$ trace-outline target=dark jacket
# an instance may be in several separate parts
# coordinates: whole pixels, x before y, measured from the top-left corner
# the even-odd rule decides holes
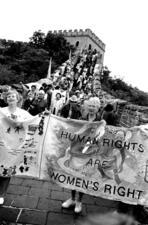
[[[102,119],[104,119],[106,121],[107,125],[117,126],[118,124],[118,117],[116,113],[114,112],[110,112],[104,111],[102,115]]]
[[[52,93],[53,92],[49,91],[47,93],[47,109],[50,110],[52,97]]]
[[[44,111],[45,111],[46,107],[47,109],[47,104],[46,100],[42,99],[43,100],[35,99],[31,104],[29,110],[29,112],[30,114],[35,116],[36,115]]]
[[[64,105],[62,109],[61,110],[61,114],[60,115],[65,118],[70,117],[70,118],[75,119],[79,119],[81,117],[81,113],[78,106],[76,104],[75,108],[74,106],[70,106],[70,103],[69,103],[65,105]],[[71,110],[71,114],[69,117],[70,112],[70,108]]]

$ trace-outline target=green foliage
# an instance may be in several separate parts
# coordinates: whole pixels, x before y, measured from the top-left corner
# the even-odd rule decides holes
[[[101,83],[103,90],[104,90],[116,98],[122,99],[132,103],[135,104],[143,106],[148,106],[148,94],[142,91],[141,91],[137,88],[135,88],[130,85],[129,85],[122,80],[123,79],[117,78],[113,78],[110,76],[110,72],[107,67],[102,71],[101,78]]]
[[[30,42],[26,43],[17,41],[15,42],[10,40],[0,39],[0,84],[10,84],[17,83],[21,81],[25,83],[32,82],[46,77],[48,69],[49,63],[50,58],[52,57],[52,68],[51,73],[59,66],[68,59],[70,50],[75,50],[72,46],[67,43],[63,36],[51,34],[50,31],[46,36],[41,30],[34,32],[32,37],[30,38]]]
[[[59,66],[68,59],[70,51],[74,51],[74,47],[67,42],[63,35],[58,34],[54,34],[50,32],[46,33],[48,34],[46,35],[42,32],[40,30],[35,32],[34,32],[33,36],[30,39],[30,40],[29,44],[35,48],[41,48],[47,51],[48,53],[49,58],[53,58],[52,59],[56,65],[57,68]]]
[[[11,84],[12,81],[12,84],[15,80],[15,74],[10,70],[9,70],[8,66],[2,66],[0,63],[0,84],[2,85],[9,84],[7,85]]]
[[[49,57],[52,57],[53,60],[57,62],[58,65],[60,65],[67,60],[69,56],[70,50],[74,50],[74,49],[71,45],[70,46],[62,35],[53,34],[49,32],[48,33],[46,36],[45,41],[45,48],[49,53]]]
[[[35,48],[44,48],[45,38],[45,34],[39,30],[40,31],[36,31],[32,34],[34,35],[30,38],[30,45]]]
[[[17,41],[15,42],[11,40],[0,39],[0,84],[12,84],[21,82],[26,83],[36,81],[42,78],[45,78],[47,74],[49,63],[50,58],[52,58],[52,72],[59,66],[68,59],[70,51],[72,52],[76,49],[66,41],[62,35],[54,34],[49,31],[46,35],[39,30],[34,32],[32,37],[30,39],[29,43],[26,43]],[[110,72],[106,66],[101,75],[101,80],[102,88],[110,94],[118,98],[123,99],[132,103],[145,106],[148,106],[148,94],[141,91],[128,85],[121,79],[117,78],[113,78],[110,76]]]

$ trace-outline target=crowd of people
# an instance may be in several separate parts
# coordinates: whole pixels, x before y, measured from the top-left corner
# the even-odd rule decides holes
[[[22,115],[27,115],[23,112],[26,112],[31,116],[34,116],[43,112],[48,111],[55,115],[67,118],[75,119],[79,120],[96,121],[105,120],[107,125],[112,125],[116,126],[118,123],[118,116],[116,113],[116,105],[111,104],[100,100],[99,95],[101,88],[100,79],[101,65],[98,63],[99,61],[98,55],[96,50],[85,49],[72,58],[63,63],[61,67],[48,79],[48,82],[44,82],[39,88],[35,83],[30,86],[27,84],[20,83],[18,87],[8,86],[0,90],[0,106],[3,112],[7,111],[11,115],[19,116]],[[76,201],[76,191],[72,189],[71,193],[71,197],[62,204],[62,208],[68,208],[72,205],[75,205],[74,211],[79,214],[82,210],[82,201],[83,193],[78,192],[78,197]],[[7,179],[7,184],[3,189],[3,193],[1,195],[6,192],[6,187],[9,183],[9,179]],[[3,204],[5,198],[1,197],[0,200],[0,204]],[[94,85],[95,81],[97,81],[97,85]],[[18,108],[24,111],[19,111]]]
[[[87,102],[90,98],[94,97],[100,102],[100,106],[98,110],[99,115],[101,115],[103,111],[103,107],[105,106],[105,102],[100,101],[99,94],[101,89],[100,78],[100,74],[101,66],[98,62],[98,55],[96,50],[86,50],[86,49],[80,52],[71,59],[67,60],[55,73],[51,75],[48,82],[44,82],[40,87],[35,83],[30,86],[26,84],[20,83],[19,89],[13,85],[0,89],[0,107],[4,107],[8,105],[5,100],[5,96],[8,90],[16,88],[19,93],[20,95],[19,106],[29,112],[33,116],[38,114],[46,110],[50,110],[54,114],[60,116],[66,117],[70,117],[76,119],[81,116],[83,118],[87,112]],[[69,110],[73,114],[69,116]],[[97,80],[98,84],[96,87],[96,81]]]
[[[85,49],[64,63],[48,80],[48,82],[44,82],[40,86],[35,83],[29,86],[29,85],[21,83],[17,86],[14,85],[10,86],[6,86],[0,90],[0,102],[1,112],[5,111],[10,112],[13,117],[17,117],[16,112],[19,113],[21,112],[17,109],[23,110],[29,114],[27,115],[34,116],[41,113],[45,111],[49,111],[53,114],[66,118],[81,120],[94,121],[99,121],[104,118],[108,124],[115,125],[117,121],[117,117],[114,111],[114,107],[110,104],[103,106],[99,98],[99,92],[101,87],[99,79],[100,71],[100,66],[98,63],[99,58],[96,50],[87,50]],[[79,213],[82,209],[82,203],[81,203],[83,194],[79,192],[79,196],[77,201],[75,201],[76,193],[74,189],[69,200],[63,203],[62,207],[68,208],[70,205],[75,204],[75,212]],[[99,82],[97,86],[93,85],[97,76],[97,82]],[[0,203],[3,203],[3,198]],[[8,101],[10,97],[11,101]]]

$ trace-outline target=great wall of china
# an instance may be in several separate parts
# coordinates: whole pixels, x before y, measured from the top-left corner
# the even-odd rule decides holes
[[[83,49],[87,48],[87,49],[91,46],[92,49],[95,49],[100,53],[101,59],[99,62],[102,66],[103,65],[105,50],[105,44],[89,29],[81,30],[76,29],[74,30],[58,30],[50,31],[51,33],[56,34],[60,34],[64,36],[69,43],[73,45],[78,47],[79,49]],[[145,123],[143,119],[144,118],[148,119],[148,107],[144,107],[136,105],[130,103],[125,101],[119,100],[117,106],[117,112],[119,116],[119,124],[120,126],[129,127],[140,125]],[[109,100],[109,94],[104,92],[103,89],[100,94],[105,99]],[[115,101],[114,97],[112,100],[112,96],[110,96],[111,102],[114,98]]]
[[[82,30],[83,29],[78,30],[77,29],[73,30],[60,30],[48,31],[54,34],[60,34],[64,36],[67,41],[71,44],[75,46],[79,49],[83,49],[88,48],[96,49],[99,55],[100,61],[101,64],[103,65],[105,49],[105,45],[99,38],[99,37],[94,34],[91,30],[92,29],[88,29]]]

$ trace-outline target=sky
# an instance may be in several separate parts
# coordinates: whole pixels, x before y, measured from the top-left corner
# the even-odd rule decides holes
[[[21,41],[28,41],[35,31],[40,30],[46,34],[49,30],[54,30],[85,29],[89,28],[105,43],[106,49],[104,59],[104,64],[108,67],[111,72],[111,75],[118,77],[134,87],[136,87],[143,91],[148,92],[148,86],[147,82],[148,72],[147,58],[148,50],[148,12],[147,14],[148,6],[148,0],[4,0],[0,0],[0,7],[1,11],[0,16],[0,38],[4,38],[8,40]]]

